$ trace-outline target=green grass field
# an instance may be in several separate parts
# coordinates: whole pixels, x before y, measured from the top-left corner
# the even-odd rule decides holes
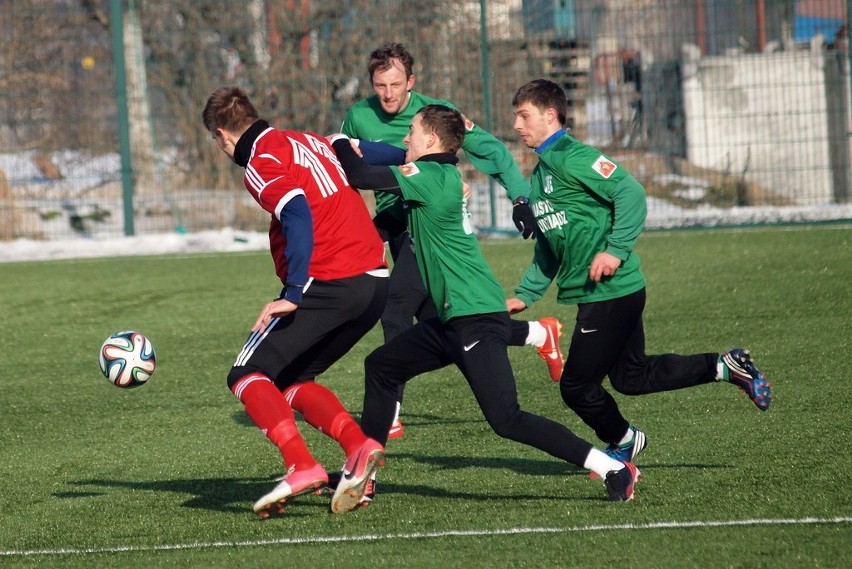
[[[775,385],[776,399],[764,414],[731,384],[713,384],[682,391],[633,398],[616,395],[626,416],[649,434],[649,447],[637,460],[644,474],[632,503],[609,503],[601,483],[537,450],[497,438],[484,421],[461,375],[450,368],[415,379],[408,387],[403,413],[407,435],[388,444],[388,464],[380,473],[380,492],[372,507],[337,516],[328,512],[329,496],[303,496],[292,503],[284,517],[263,521],[250,508],[281,473],[280,455],[250,422],[225,384],[226,374],[262,304],[279,292],[267,253],[139,257],[0,264],[0,474],[0,566],[19,567],[533,567],[848,567],[852,556],[852,460],[846,450],[852,406],[852,227],[846,224],[785,228],[645,233],[638,246],[650,287],[645,319],[648,352],[705,352],[745,345]],[[98,346],[109,334],[122,329],[138,329],[152,338],[158,353],[158,370],[147,385],[123,391],[108,384],[97,369]],[[591,441],[593,435],[563,404],[541,361],[531,348],[511,348],[523,407],[560,421]],[[361,407],[363,358],[381,339],[376,329],[322,378],[357,416]],[[485,253],[509,293],[532,253],[528,241],[484,242]],[[329,470],[338,469],[344,460],[337,444],[300,422],[310,446]],[[532,319],[555,313],[571,328],[575,309],[554,304],[553,292],[521,316]]]

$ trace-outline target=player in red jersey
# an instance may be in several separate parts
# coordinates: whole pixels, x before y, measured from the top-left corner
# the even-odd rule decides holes
[[[348,184],[335,155],[322,135],[275,129],[259,117],[247,94],[238,87],[221,87],[210,96],[202,113],[203,124],[223,152],[245,169],[244,186],[263,209],[271,213],[270,246],[277,274],[284,286],[279,297],[263,307],[228,376],[228,386],[244,405],[248,416],[280,450],[287,472],[278,485],[254,503],[254,510],[262,517],[283,513],[285,504],[294,496],[321,490],[329,479],[325,469],[313,458],[296,426],[294,410],[302,414],[305,421],[338,441],[346,455],[343,482],[338,486],[330,504],[333,512],[344,512],[355,508],[371,475],[384,461],[384,447],[366,436],[333,392],[313,381],[351,349],[377,322],[386,302],[388,273],[383,245],[360,194]]]

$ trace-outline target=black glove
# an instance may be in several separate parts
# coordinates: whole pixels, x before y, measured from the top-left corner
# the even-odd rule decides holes
[[[529,205],[528,198],[524,196],[516,198],[513,202],[513,208],[512,219],[517,229],[521,232],[524,239],[535,238],[536,219]]]

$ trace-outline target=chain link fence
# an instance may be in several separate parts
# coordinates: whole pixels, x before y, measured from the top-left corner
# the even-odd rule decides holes
[[[275,126],[327,134],[338,131],[347,107],[372,93],[366,66],[369,53],[384,42],[401,41],[415,55],[416,90],[450,102],[506,143],[526,175],[535,166],[536,155],[521,144],[512,129],[511,97],[520,84],[544,76],[563,85],[571,103],[570,129],[578,139],[600,147],[644,183],[649,199],[649,227],[850,219],[850,165],[852,122],[848,41],[848,0],[631,0],[497,0],[476,2],[360,0],[254,0],[232,3],[210,0],[0,0],[0,241],[21,238],[52,240],[230,228],[264,231],[268,220],[242,188],[240,173],[213,144],[201,124],[200,111],[208,95],[218,86],[236,84],[248,89],[262,116]],[[464,177],[475,187],[474,220],[483,233],[515,234],[505,194],[463,160]]]

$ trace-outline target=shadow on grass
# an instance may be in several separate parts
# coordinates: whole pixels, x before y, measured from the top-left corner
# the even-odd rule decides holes
[[[271,488],[270,480],[259,481],[228,479],[201,479],[146,482],[94,479],[72,483],[81,486],[95,486],[132,491],[144,490],[180,494],[191,494],[191,498],[182,503],[183,507],[244,515],[251,513],[251,503]],[[498,502],[523,500],[534,501],[551,501],[555,498],[551,493],[538,490],[533,492],[504,494],[490,493],[481,486],[473,488],[468,486],[457,490],[421,484],[378,483],[378,494],[392,494],[404,499],[406,496],[436,499]],[[297,497],[287,506],[286,516],[314,515],[319,511],[329,511],[330,493],[319,496],[308,494]],[[110,492],[71,491],[54,493],[55,498],[78,499],[106,495]],[[594,498],[587,496],[576,495],[565,497],[573,500]],[[554,480],[554,488],[558,488],[558,481]]]
[[[145,482],[102,479],[93,479],[76,481],[71,483],[78,486],[92,486],[133,491],[144,490],[188,495],[193,496],[181,504],[185,507],[243,514],[251,512],[251,505],[256,499],[270,490],[276,483],[270,479],[219,479],[207,478],[203,479],[174,480]],[[329,496],[314,496],[309,494],[297,497],[292,501],[300,507],[309,506],[312,513],[319,509],[329,510]],[[79,491],[57,492],[52,495],[58,498],[83,498],[107,494],[107,492]],[[289,506],[287,514],[291,515]]]
[[[476,468],[510,470],[518,474],[536,476],[588,476],[588,471],[561,461],[557,458],[539,459],[495,457],[468,457],[427,455],[411,453],[398,453],[388,452],[388,460],[408,460],[433,466],[441,470],[459,470],[467,468]],[[664,469],[693,469],[700,470],[733,468],[733,465],[721,464],[695,463],[687,464],[672,464],[638,465],[642,472]]]
[[[585,477],[587,472],[556,460],[542,460],[424,455],[403,453],[391,456],[398,460],[408,460],[431,465],[440,481],[441,471],[460,470],[469,468],[510,470],[520,475],[550,477],[553,483],[529,485],[532,491],[525,493],[489,493],[486,484],[468,485],[458,490],[450,490],[437,485],[385,483],[380,475],[376,493],[429,498],[481,501],[550,501],[557,497],[551,490],[559,492],[562,476]],[[190,495],[189,499],[182,503],[183,507],[241,514],[251,513],[250,504],[273,487],[274,482],[269,479],[219,479],[207,478],[146,482],[100,479],[83,480],[72,482],[74,486],[108,488],[132,491],[145,490]],[[309,494],[295,498],[288,506],[287,515],[309,515],[329,508],[330,495],[317,496]],[[728,469],[731,465],[711,464],[671,464],[642,467],[646,474],[659,469],[674,468],[682,470],[695,469]],[[107,495],[105,491],[82,490],[52,493],[54,497],[64,499],[82,499]],[[583,494],[564,495],[568,500],[605,500],[605,494]],[[480,479],[487,480],[489,474],[485,473]]]
[[[473,492],[449,490],[445,488],[425,485],[385,483],[380,476],[377,486],[377,495],[393,494],[445,499],[457,499],[477,501],[513,501],[517,500],[540,501],[550,501],[561,498],[573,501],[607,501],[606,493],[600,480],[594,480],[588,477],[588,471],[557,461],[518,459],[484,458],[462,458],[450,456],[427,456],[412,454],[398,454],[397,458],[410,460],[420,463],[426,463],[436,467],[436,477],[441,478],[440,470],[458,470],[469,468],[509,469],[520,475],[531,476],[547,476],[548,480],[530,484],[533,493],[487,493],[487,484],[478,484],[474,489],[466,485],[465,490],[477,489],[486,491]],[[662,469],[693,470],[724,469],[736,468],[732,465],[706,464],[673,464],[642,466],[641,469],[645,476]],[[565,476],[587,478],[590,483],[588,491],[568,493],[562,484]],[[487,472],[481,479],[487,481]],[[644,477],[639,484],[648,480]]]
[[[587,472],[555,458],[547,459],[533,459],[502,457],[473,457],[441,455],[428,455],[409,453],[395,453],[391,452],[387,454],[389,460],[410,460],[434,467],[438,470],[461,470],[471,468],[507,470],[523,475],[544,476],[585,476]]]
[[[425,485],[388,484],[379,482],[377,486],[377,505],[383,495],[396,495],[404,498],[408,496],[415,496],[432,499],[461,500],[475,502],[495,502],[539,501],[550,502],[561,497],[553,492],[564,491],[559,489],[559,482],[554,480],[552,488],[535,487],[535,493],[523,493],[501,494],[483,492],[459,491],[444,488]],[[606,500],[606,493],[602,485],[589,487],[589,494],[565,493],[561,498],[572,501],[592,500],[593,501]],[[595,495],[590,494],[597,491]]]

